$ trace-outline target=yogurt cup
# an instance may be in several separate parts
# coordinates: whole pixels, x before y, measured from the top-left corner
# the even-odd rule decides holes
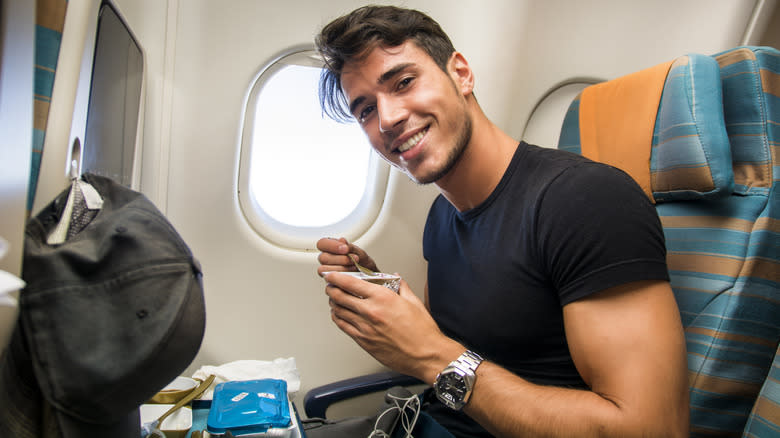
[[[397,275],[377,272],[372,275],[357,271],[359,272],[341,272],[339,273],[348,275],[376,284],[386,287],[396,293],[399,293],[399,290],[401,277]],[[323,274],[330,273],[327,272]]]

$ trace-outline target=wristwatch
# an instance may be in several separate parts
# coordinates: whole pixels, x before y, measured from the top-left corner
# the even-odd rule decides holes
[[[484,359],[472,351],[467,350],[454,361],[449,364],[443,371],[439,373],[433,385],[436,396],[446,406],[454,410],[461,410],[469,400],[476,378],[475,372],[477,368]]]

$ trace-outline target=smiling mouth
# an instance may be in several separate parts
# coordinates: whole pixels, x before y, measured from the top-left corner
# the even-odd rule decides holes
[[[428,131],[427,126],[424,130],[416,134],[403,143],[397,150],[399,153],[403,153],[407,151],[419,143]]]

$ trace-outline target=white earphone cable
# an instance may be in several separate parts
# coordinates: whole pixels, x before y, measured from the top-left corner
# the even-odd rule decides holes
[[[386,396],[392,400],[393,405],[389,407],[378,416],[373,431],[369,434],[368,438],[390,438],[389,434],[379,428],[379,423],[383,416],[394,411],[399,411],[401,428],[402,426],[405,433],[404,438],[414,438],[412,432],[419,416],[421,408],[420,399],[415,395],[405,398],[395,396],[390,393]],[[411,412],[407,412],[408,408]]]

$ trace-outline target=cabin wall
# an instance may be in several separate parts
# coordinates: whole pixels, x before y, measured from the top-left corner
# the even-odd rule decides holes
[[[21,262],[30,164],[34,113],[33,106],[33,90],[35,11],[34,5],[24,0],[1,0],[0,5],[0,236],[4,241],[6,252],[4,256],[0,256],[0,270],[18,277],[21,273]],[[17,307],[0,302],[0,355],[9,341],[18,313]],[[13,292],[14,299],[19,295]]]
[[[237,201],[237,177],[244,98],[260,69],[285,50],[311,43],[318,29],[330,20],[366,2],[347,0],[303,0],[283,2],[247,0],[216,1],[210,0],[116,0],[119,7],[144,48],[146,56],[146,83],[142,189],[169,217],[203,265],[208,317],[207,330],[201,350],[190,370],[240,359],[296,358],[302,381],[301,395],[310,388],[335,380],[382,369],[331,322],[323,282],[316,274],[316,252],[293,252],[276,247],[260,238],[244,220]],[[428,12],[437,19],[476,71],[476,95],[488,115],[502,128],[519,139],[536,104],[549,90],[576,77],[610,78],[648,67],[688,52],[713,53],[739,44],[757,2],[753,0],[658,0],[650,2],[606,1],[492,1],[408,0],[401,4]],[[437,193],[434,187],[418,187],[393,170],[387,198],[376,224],[356,242],[370,252],[384,271],[401,273],[419,295],[425,285],[425,267],[421,247],[422,231],[429,204]],[[545,131],[558,132],[560,120],[548,120]],[[338,191],[322,189],[322,196],[338,196]],[[323,181],[337,169],[322,169]]]
[[[755,26],[749,30],[746,36],[745,43],[751,45],[759,45],[780,48],[780,0],[765,0],[761,12],[756,18]]]
[[[519,102],[505,113],[510,132],[515,136],[522,137],[526,124],[536,104],[551,91],[567,82],[607,80],[659,64],[688,53],[713,54],[740,44],[756,4],[763,2],[750,0],[730,1],[679,1],[669,0],[646,2],[603,0],[572,2],[564,0],[554,0],[542,2],[531,2],[530,14],[534,18],[526,23],[524,39],[523,56],[528,62],[523,63],[518,78],[519,85],[514,94]],[[556,146],[562,117],[548,120],[533,120],[544,125],[533,127],[535,133],[542,130],[547,135],[535,135],[529,140],[544,146]],[[562,116],[568,106],[568,102],[558,113]]]

